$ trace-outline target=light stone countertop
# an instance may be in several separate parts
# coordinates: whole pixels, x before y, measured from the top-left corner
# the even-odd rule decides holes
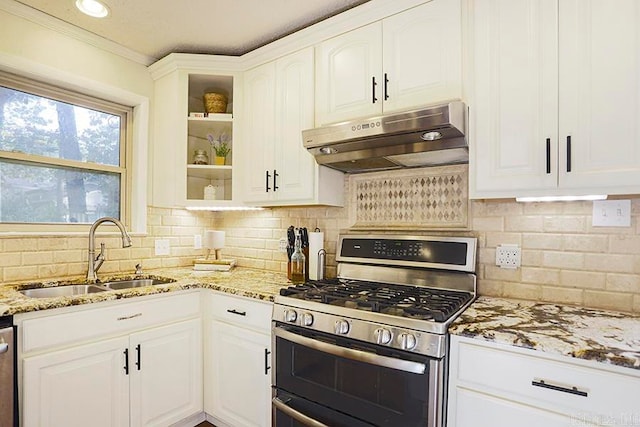
[[[486,297],[479,297],[449,328],[451,334],[492,342],[537,350],[576,358],[601,362],[640,370],[640,316],[632,314],[548,303]]]
[[[206,288],[236,295],[268,301],[272,301],[281,288],[290,285],[285,274],[281,273],[237,267],[228,272],[195,271],[190,267],[148,270],[141,278],[170,278],[176,280],[172,283],[128,289],[109,291],[76,296],[49,298],[32,298],[24,296],[18,290],[40,287],[58,286],[64,284],[86,284],[86,278],[78,278],[54,280],[43,282],[34,281],[8,284],[0,284],[0,316],[78,305],[163,293],[196,288]],[[99,276],[102,283],[112,280],[134,279],[134,275],[110,275],[104,274]]]

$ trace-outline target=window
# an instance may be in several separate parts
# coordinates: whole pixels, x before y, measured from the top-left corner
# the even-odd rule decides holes
[[[108,215],[125,221],[127,202],[126,145],[131,109],[123,106],[4,74],[0,74],[0,224],[89,224],[101,217]]]

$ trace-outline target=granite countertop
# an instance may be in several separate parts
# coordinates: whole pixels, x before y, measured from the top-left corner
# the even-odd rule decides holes
[[[640,316],[633,314],[538,302],[485,297],[479,297],[449,328],[451,334],[542,351],[576,358],[601,362],[640,370]]]
[[[196,288],[204,288],[267,301],[272,301],[281,288],[290,285],[287,281],[286,274],[238,267],[228,272],[195,271],[190,267],[149,270],[140,278],[169,278],[177,281],[168,284],[102,292],[83,295],[51,298],[31,298],[21,294],[18,290],[40,287],[58,286],[62,284],[86,284],[86,278],[63,279],[44,282],[35,281],[9,284],[0,284],[0,315],[9,315],[27,312],[129,298]],[[133,279],[134,276],[100,274],[100,281],[120,280]]]

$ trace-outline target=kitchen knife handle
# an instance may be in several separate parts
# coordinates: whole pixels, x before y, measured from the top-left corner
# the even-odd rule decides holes
[[[571,162],[572,164],[571,157],[571,137],[570,135],[566,137],[567,143],[567,159],[566,170],[567,172],[571,172]]]
[[[375,77],[376,76],[372,77],[372,103],[374,103],[374,105],[377,101],[376,92],[376,87],[377,85]]]
[[[551,143],[550,138],[546,138],[546,173],[549,174],[551,173]]]
[[[388,82],[389,82],[387,73],[384,73],[384,100],[388,100],[389,99],[388,90]]]
[[[270,190],[269,183],[270,175],[268,169],[266,172],[265,186],[267,194]]]
[[[279,175],[275,169],[274,168],[273,175],[273,191],[275,192],[279,188],[277,185],[277,178]]]

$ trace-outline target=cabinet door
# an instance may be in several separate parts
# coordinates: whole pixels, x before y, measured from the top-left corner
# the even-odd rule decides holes
[[[382,93],[384,112],[406,109],[453,99],[460,99],[462,95],[462,76],[461,65],[462,51],[461,4],[459,0],[435,0],[383,20],[383,79],[384,89]]]
[[[242,164],[241,168],[244,178],[243,188],[244,192],[244,202],[258,202],[271,200],[273,196],[274,153],[275,139],[275,112],[274,108],[275,90],[275,63],[271,62],[253,69],[246,72],[244,78],[244,134]]]
[[[382,95],[383,83],[381,74],[382,66],[382,24],[377,22],[328,40],[318,45],[316,49],[316,100],[315,125],[319,126],[331,123],[382,113]]]
[[[557,188],[557,92],[557,0],[476,0],[473,4],[470,40],[472,55],[472,93],[470,101],[470,140],[471,198],[510,197],[525,195],[543,195]]]
[[[304,148],[301,132],[314,126],[314,82],[313,47],[304,50],[285,57],[276,61],[276,72],[277,80],[275,101],[276,139],[277,143],[275,152],[277,173],[277,185],[276,198],[281,201],[311,200],[314,194],[317,165],[312,155]]]
[[[124,368],[127,363],[125,353],[129,343],[127,338],[118,338],[37,356],[25,358],[23,362],[22,411],[22,426],[27,427],[87,427],[119,427],[129,425],[129,379]]]
[[[520,404],[463,388],[457,388],[455,392],[457,394],[456,401],[455,413],[449,415],[448,427],[475,427],[480,426],[503,427],[511,427],[515,426],[522,427],[568,427],[577,425],[588,426],[593,425],[578,417],[565,416],[526,405]]]
[[[207,363],[211,368],[210,374],[206,380],[211,388],[210,399],[207,403],[207,412],[224,422],[235,427],[259,427],[271,425],[271,398],[270,381],[271,371],[266,369],[269,365],[270,337],[268,335],[215,320],[210,320],[210,349]]]
[[[569,0],[560,2],[560,142],[560,187],[567,189],[581,188],[592,189],[603,189],[605,193],[636,193],[640,187],[640,3],[635,0],[617,0],[614,6],[607,0]],[[568,158],[568,141],[571,137],[570,162]]]
[[[201,322],[199,318],[164,327],[156,328],[131,335],[129,348],[131,376],[131,426],[166,426],[202,411],[202,363]]]

